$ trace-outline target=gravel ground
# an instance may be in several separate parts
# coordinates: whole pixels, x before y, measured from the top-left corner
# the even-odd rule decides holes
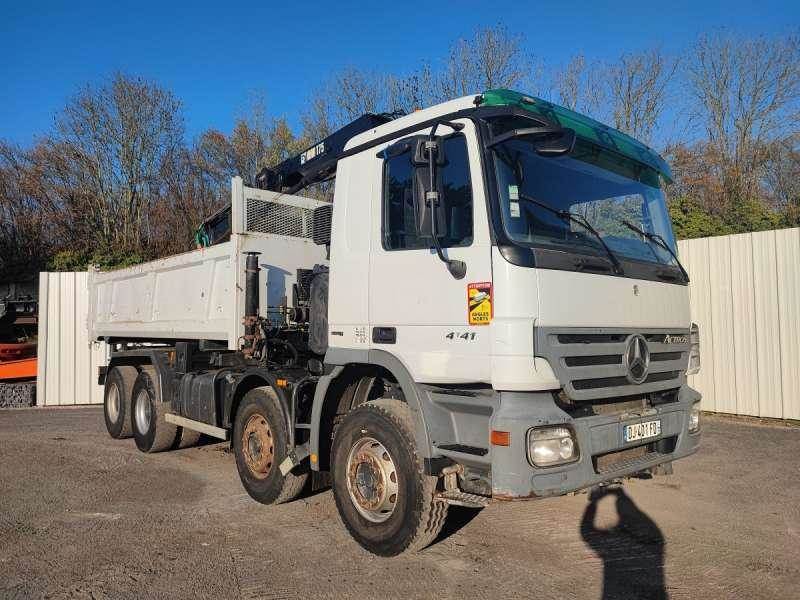
[[[0,410],[0,597],[7,598],[438,598],[496,597],[577,598],[797,598],[800,587],[800,428],[706,417],[702,451],[675,466],[675,476],[626,483],[622,491],[591,501],[587,495],[528,502],[495,504],[480,512],[454,508],[443,538],[420,554],[387,559],[368,555],[349,538],[338,518],[330,490],[282,506],[264,507],[250,500],[240,486],[232,457],[223,443],[152,455],[139,454],[131,440],[115,441],[106,435],[100,408]]]

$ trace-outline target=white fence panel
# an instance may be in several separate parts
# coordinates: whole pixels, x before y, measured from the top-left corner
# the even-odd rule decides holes
[[[89,343],[87,328],[88,302],[87,272],[68,272],[52,273],[42,272],[39,281],[39,305],[37,405],[57,405],[98,404],[103,402],[103,388],[97,384],[98,367],[106,364],[106,352],[105,343]]]
[[[690,291],[692,319],[700,325],[702,366],[700,374],[690,377],[690,384],[703,394],[703,410],[736,414],[800,420],[800,275],[800,228],[680,241],[678,249],[691,278]]]

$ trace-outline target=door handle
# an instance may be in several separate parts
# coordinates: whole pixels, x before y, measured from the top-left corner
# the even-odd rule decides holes
[[[372,342],[378,344],[396,344],[396,327],[373,327],[372,334]]]

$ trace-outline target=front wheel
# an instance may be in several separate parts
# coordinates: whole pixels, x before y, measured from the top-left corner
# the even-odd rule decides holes
[[[338,511],[349,532],[359,544],[374,554],[391,557],[403,552],[420,550],[432,543],[441,530],[446,518],[448,505],[444,502],[435,500],[437,478],[424,474],[421,460],[416,449],[412,416],[407,404],[393,399],[381,399],[365,403],[348,413],[338,428],[333,442],[332,461],[334,494]]]

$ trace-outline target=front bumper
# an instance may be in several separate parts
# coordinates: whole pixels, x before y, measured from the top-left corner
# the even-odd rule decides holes
[[[492,496],[497,499],[518,499],[557,496],[627,476],[693,454],[699,446],[700,432],[692,433],[688,431],[689,413],[694,403],[700,400],[700,394],[686,385],[680,389],[677,401],[634,413],[573,418],[557,406],[551,393],[521,392],[501,392],[499,405],[491,417],[491,429],[510,432],[510,446],[493,446],[491,450]],[[576,436],[580,457],[578,461],[565,465],[543,468],[533,467],[527,459],[527,433],[529,429],[547,425],[565,425],[572,428]],[[650,439],[625,443],[623,437],[624,425],[655,419],[661,419],[661,435]],[[641,452],[631,451],[617,455],[610,454],[646,445]]]

